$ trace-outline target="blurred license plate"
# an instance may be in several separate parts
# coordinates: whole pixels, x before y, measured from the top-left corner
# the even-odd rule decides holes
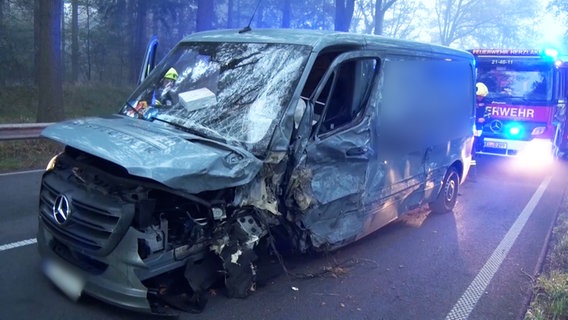
[[[44,262],[44,271],[47,277],[62,291],[71,299],[75,301],[79,299],[83,290],[84,282],[81,277],[70,270],[55,262],[49,260]]]
[[[507,148],[507,143],[502,142],[486,141],[484,143],[484,147],[490,148],[505,149]]]

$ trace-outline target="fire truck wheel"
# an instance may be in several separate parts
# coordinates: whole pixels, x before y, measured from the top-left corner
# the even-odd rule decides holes
[[[456,203],[457,198],[459,189],[459,184],[460,178],[458,173],[454,167],[450,167],[446,173],[444,178],[442,187],[435,201],[429,203],[429,207],[432,212],[437,213],[446,213],[452,211]]]

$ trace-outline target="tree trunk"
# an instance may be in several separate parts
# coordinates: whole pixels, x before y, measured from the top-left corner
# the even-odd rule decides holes
[[[79,39],[78,32],[79,34],[78,19],[78,0],[72,0],[71,5],[72,3],[72,12],[71,35],[71,82],[75,84],[78,80],[79,70]]]
[[[228,28],[234,28],[234,22],[233,18],[234,14],[234,0],[228,0],[227,11],[228,12],[227,25]]]
[[[283,0],[282,3],[282,23],[281,27],[284,28],[290,28],[291,12],[291,5],[290,0]]]
[[[65,0],[63,0],[59,2],[60,4],[60,8],[59,12],[61,12],[61,16],[60,20],[61,28],[60,27],[61,32],[60,37],[61,41],[60,41],[61,63],[61,70],[60,72],[62,76],[62,82],[66,81],[65,80],[66,74],[66,67],[65,62],[67,57],[66,56],[65,47],[66,49],[65,40],[66,42],[65,26],[65,22],[64,24],[65,17],[63,13],[64,12],[64,8],[63,1]]]
[[[386,11],[398,0],[376,0],[375,9],[375,27],[374,34],[378,35],[382,35],[383,34],[384,26],[384,18]]]
[[[0,0],[0,28],[2,28],[4,24],[4,0]]]
[[[39,63],[40,59],[39,58],[40,52],[39,54],[40,48],[40,0],[34,0],[34,57],[33,74],[34,78],[32,83],[37,86],[39,83]]]
[[[353,16],[354,8],[354,0],[335,0],[335,31],[342,31],[346,32],[349,31],[350,24]]]
[[[129,79],[131,79],[131,83],[136,83],[145,51],[145,30],[146,18],[148,9],[148,5],[147,0],[137,0],[138,5],[136,11],[136,22],[134,28],[134,38],[133,44],[131,48],[130,59]]]
[[[87,33],[86,38],[86,45],[87,67],[87,81],[91,81],[92,77],[92,59],[91,54],[92,56],[91,47],[91,31],[90,24],[91,20],[90,7],[90,3],[91,2],[87,1],[86,6],[86,15],[87,19],[86,24]]]
[[[196,28],[196,31],[203,31],[212,29],[214,14],[214,0],[198,0]]]
[[[62,78],[61,35],[62,9],[62,0],[39,0],[39,72],[38,76],[39,88],[39,103],[37,117],[37,122],[52,122],[64,119]]]
[[[0,39],[5,39],[6,35],[5,34],[6,32],[4,20],[4,0],[0,0]],[[0,78],[0,86],[5,86],[7,82],[8,78],[3,76],[1,77]]]

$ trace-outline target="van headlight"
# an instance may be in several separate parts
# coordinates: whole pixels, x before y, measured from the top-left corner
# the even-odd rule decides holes
[[[49,171],[54,169],[56,165],[58,157],[62,154],[60,153],[51,158],[48,163],[46,167],[46,171]]]

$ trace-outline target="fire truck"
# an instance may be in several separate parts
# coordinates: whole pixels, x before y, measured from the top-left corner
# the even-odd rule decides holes
[[[563,56],[557,60],[556,64],[559,70],[559,90],[561,91],[558,105],[559,105],[556,116],[558,120],[560,127],[559,137],[557,142],[558,148],[558,153],[563,159],[568,160],[568,124],[566,112],[566,99],[568,99],[568,56]]]
[[[477,111],[476,138],[474,147],[476,154],[486,154],[502,156],[536,155],[559,156],[568,152],[568,137],[565,129],[568,64],[559,59],[557,50],[509,49],[474,49],[469,51],[475,56],[477,67],[477,82],[485,85],[488,93],[483,97],[478,97],[478,108],[483,108],[481,114]]]

